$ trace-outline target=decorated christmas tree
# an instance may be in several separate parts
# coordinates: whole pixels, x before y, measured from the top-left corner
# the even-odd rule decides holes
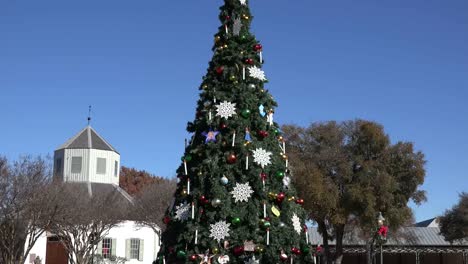
[[[301,206],[304,201],[297,196],[291,184],[286,148],[279,127],[273,120],[276,102],[264,87],[267,79],[262,69],[263,60],[262,46],[249,31],[252,17],[246,0],[225,0],[219,17],[222,24],[215,36],[214,55],[201,85],[195,120],[189,123],[187,129],[193,136],[187,144],[181,165],[177,172],[179,180],[173,206],[169,208],[164,220],[168,228],[163,235],[163,246],[158,258],[158,263],[305,263],[309,254],[307,228],[304,221],[305,214]]]

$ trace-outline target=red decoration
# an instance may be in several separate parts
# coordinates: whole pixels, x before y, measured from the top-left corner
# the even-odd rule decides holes
[[[321,245],[318,245],[316,249],[317,253],[321,253],[322,252],[322,248]]]
[[[225,67],[221,66],[217,68],[216,69],[216,73],[219,75],[223,74],[224,70],[224,68]]]
[[[236,256],[242,255],[244,252],[244,246],[238,246],[234,248],[233,251]]]
[[[228,14],[225,18],[226,20],[230,20],[231,18]]]
[[[267,174],[264,172],[263,171],[260,175],[260,176],[262,180],[266,180],[267,178]]]
[[[245,61],[246,65],[247,64],[253,65],[254,64],[254,60],[251,58],[247,58]]]
[[[223,123],[221,123],[219,127],[222,131],[223,130],[227,128],[228,127],[227,124]]]
[[[199,200],[201,204],[205,205],[209,203],[209,200],[203,195],[199,197]]]
[[[383,225],[379,228],[378,233],[379,235],[385,237],[387,236],[388,231],[388,227],[384,225]]]
[[[234,154],[230,154],[227,158],[227,162],[230,164],[232,164],[236,163],[237,159],[236,155]]]
[[[269,135],[267,131],[261,130],[257,132],[258,136],[262,139],[266,138]]]
[[[198,256],[196,255],[191,255],[190,258],[191,261],[196,261]]]
[[[292,253],[296,255],[300,255],[301,254],[301,250],[295,247],[294,246],[291,250]]]
[[[281,253],[280,256],[280,260],[285,261],[289,258],[288,257],[285,253]]]
[[[297,199],[296,202],[297,204],[302,205],[304,204],[304,200],[302,199]]]
[[[261,44],[256,44],[256,46],[255,44],[253,48],[254,50],[254,51],[258,52],[262,51],[262,47],[263,48]]]
[[[170,223],[171,219],[169,216],[165,216],[163,220],[163,221],[166,225]]]
[[[276,198],[279,203],[283,202],[286,196],[285,194],[281,192],[281,193],[278,194]]]

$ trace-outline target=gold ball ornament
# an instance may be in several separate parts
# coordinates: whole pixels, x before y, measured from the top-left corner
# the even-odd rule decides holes
[[[216,255],[217,254],[219,253],[219,249],[217,247],[213,247],[211,250],[212,253]]]
[[[259,253],[263,253],[264,251],[264,247],[262,246],[256,246],[255,248],[255,252]]]

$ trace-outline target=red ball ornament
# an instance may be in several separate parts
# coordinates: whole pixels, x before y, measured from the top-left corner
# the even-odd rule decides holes
[[[236,155],[234,154],[230,154],[227,158],[227,162],[230,164],[232,164],[236,163],[237,159]]]
[[[233,249],[233,253],[237,256],[239,256],[243,254],[244,252],[244,246],[238,246]]]
[[[254,51],[258,52],[262,51],[262,45],[260,44],[256,44],[256,46],[255,44],[253,48],[254,50]]]
[[[191,261],[196,261],[198,257],[197,255],[191,255],[190,258]]]
[[[227,124],[223,123],[221,123],[219,127],[222,131],[223,130],[227,128],[228,127]]]
[[[254,64],[254,60],[251,58],[247,58],[245,61],[246,64],[253,65]]]
[[[295,247],[294,246],[291,250],[292,253],[296,255],[300,255],[301,253],[300,249],[299,249]]]
[[[222,66],[216,68],[216,73],[219,75],[223,74],[224,70],[224,67]]]
[[[280,260],[285,261],[289,258],[288,257],[285,253],[281,253],[280,256]]]
[[[279,203],[283,202],[286,196],[285,194],[281,192],[281,193],[278,194],[276,198]]]
[[[303,205],[304,204],[304,200],[302,199],[298,199],[294,202],[296,202],[296,204]]]
[[[207,198],[203,195],[199,197],[199,201],[202,202],[204,202],[206,199]]]
[[[260,139],[264,139],[264,138],[268,137],[268,132],[263,130],[258,131],[257,133],[260,138]]]
[[[260,175],[260,176],[262,180],[266,180],[267,178],[267,174],[264,172],[263,171]]]
[[[226,20],[230,20],[231,18],[228,14],[225,18]]]
[[[163,220],[163,221],[166,225],[170,223],[171,219],[169,216],[165,216]]]

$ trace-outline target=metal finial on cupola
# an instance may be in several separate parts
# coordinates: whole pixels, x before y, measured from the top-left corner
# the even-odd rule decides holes
[[[90,126],[91,120],[91,115],[92,107],[93,106],[89,105],[88,117],[87,118],[88,126]]]

